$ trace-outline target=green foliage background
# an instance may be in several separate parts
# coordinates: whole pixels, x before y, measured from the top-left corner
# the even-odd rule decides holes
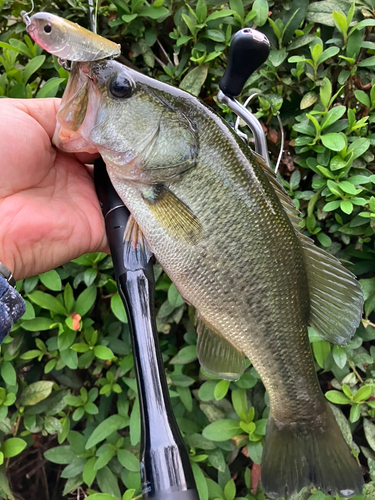
[[[353,3],[343,0],[269,2],[246,0],[199,0],[187,4],[180,0],[115,0],[98,5],[99,33],[122,44],[123,61],[136,66],[148,74],[198,95],[233,122],[234,118],[229,109],[217,104],[218,82],[224,69],[231,36],[243,26],[256,27],[268,35],[273,47],[268,62],[248,80],[241,101],[256,91],[262,93],[251,106],[263,122],[274,162],[281,142],[274,112],[279,111],[287,139],[280,169],[282,182],[302,214],[304,230],[360,277],[366,300],[364,318],[353,340],[346,347],[332,346],[310,329],[310,337],[321,384],[329,400],[339,405],[334,411],[345,437],[362,466],[367,484],[360,499],[375,500],[375,276],[375,165],[373,156],[375,111],[375,0],[363,0]],[[103,254],[86,255],[53,271],[17,283],[27,303],[27,311],[0,348],[0,497],[14,499],[35,499],[90,498],[94,500],[128,500],[141,497],[138,461],[140,435],[139,409],[127,318],[114,282],[111,258]],[[201,370],[196,358],[196,335],[192,321],[193,312],[184,302],[159,265],[155,265],[158,330],[174,411],[189,450],[201,500],[265,500],[259,481],[259,467],[269,406],[267,396],[255,370],[249,365],[239,382],[231,383],[212,378]],[[29,8],[29,4],[11,0],[0,0],[0,96],[34,98],[62,95],[68,75],[55,60],[30,40],[20,19],[20,10]],[[36,11],[45,10],[87,25],[87,4],[74,0],[63,2],[36,1]],[[324,500],[325,495],[307,488],[297,499]]]

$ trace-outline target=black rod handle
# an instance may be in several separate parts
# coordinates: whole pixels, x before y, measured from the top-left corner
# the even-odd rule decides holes
[[[227,66],[224,74],[219,83],[220,88],[224,94],[230,97],[235,97],[240,94],[248,78],[267,60],[270,50],[270,44],[266,36],[260,32],[249,28],[244,28],[236,33],[232,40],[229,50]]]
[[[120,295],[127,311],[132,339],[141,412],[142,441],[141,446],[141,471],[143,490],[143,499],[166,500],[199,500],[187,450],[175,420],[169,396],[164,367],[159,345],[155,318],[154,303],[155,285],[151,258],[143,259],[146,264],[130,269],[124,259],[125,251],[124,231],[130,214],[115,190],[110,180],[103,159],[95,160],[94,176],[97,193],[105,220],[106,229]]]

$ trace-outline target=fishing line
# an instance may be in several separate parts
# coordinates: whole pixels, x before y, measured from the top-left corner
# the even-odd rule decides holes
[[[282,155],[284,151],[285,134],[280,116],[280,113],[273,104],[270,102],[271,109],[274,115],[277,118],[281,135],[280,149],[275,169],[275,173],[277,173],[281,162]],[[244,104],[245,109],[248,106],[254,97],[262,97],[267,100],[267,96],[261,93],[254,93],[248,97]],[[238,115],[235,124],[235,130],[238,134],[242,136],[242,132],[239,131],[240,118]]]

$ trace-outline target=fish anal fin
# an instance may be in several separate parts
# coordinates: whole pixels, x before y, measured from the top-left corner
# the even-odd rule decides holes
[[[147,204],[152,215],[165,230],[169,236],[191,243],[195,243],[202,235],[203,229],[198,219],[184,202],[179,199],[170,189],[162,184],[156,184],[142,190],[142,196]]]
[[[198,358],[203,369],[208,373],[226,380],[235,381],[239,379],[243,373],[245,368],[244,356],[243,352],[237,349],[219,334],[215,332],[197,315],[197,331],[198,335],[197,350]]]
[[[362,290],[355,276],[341,264],[338,259],[316,246],[312,240],[302,234],[298,234],[302,246],[309,287],[310,301],[310,312],[309,323],[321,337],[335,344],[344,345],[350,341],[359,325],[362,315],[364,299]]]

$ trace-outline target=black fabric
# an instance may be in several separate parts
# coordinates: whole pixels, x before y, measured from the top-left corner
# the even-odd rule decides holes
[[[4,338],[10,331],[14,323],[25,313],[26,307],[25,303],[20,294],[2,277],[0,277],[0,344]]]

